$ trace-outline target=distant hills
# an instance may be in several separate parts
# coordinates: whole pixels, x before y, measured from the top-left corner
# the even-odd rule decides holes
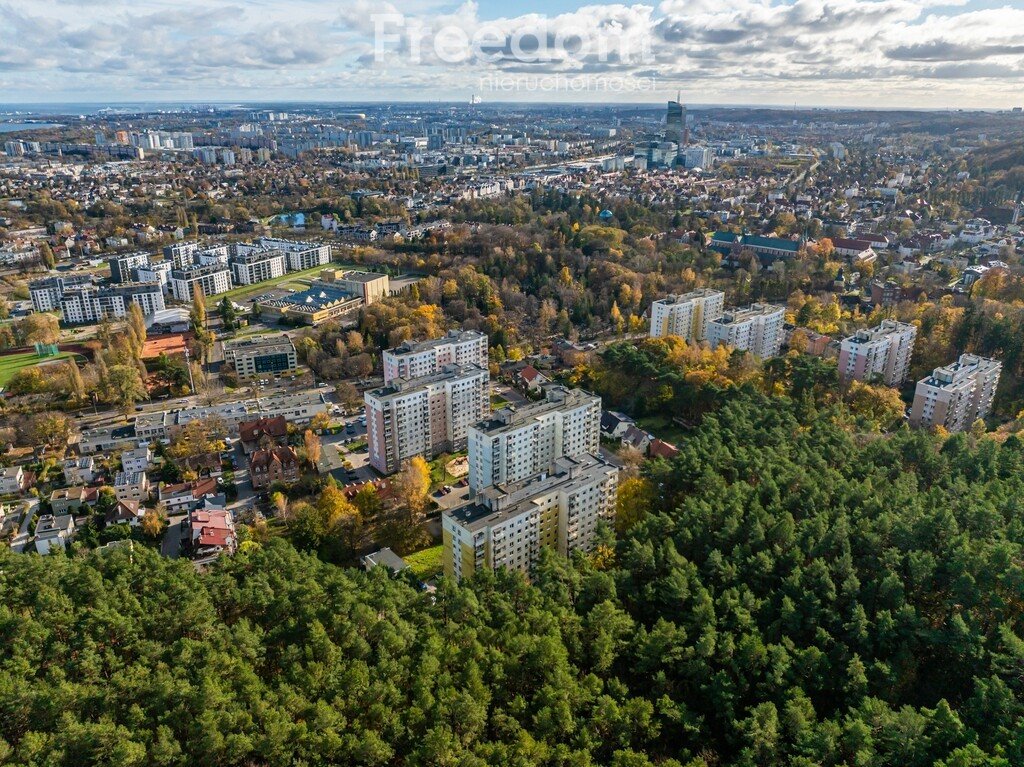
[[[972,174],[984,180],[989,186],[1000,185],[1016,188],[1024,187],[1024,138],[987,146],[975,150],[968,155],[967,161]]]

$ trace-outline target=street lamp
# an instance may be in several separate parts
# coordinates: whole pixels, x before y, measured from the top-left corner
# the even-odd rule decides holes
[[[195,394],[195,388],[191,369],[190,360],[190,353],[188,348],[186,344],[184,351],[184,354],[186,362],[186,366],[188,373],[190,384],[190,390],[192,394]]]

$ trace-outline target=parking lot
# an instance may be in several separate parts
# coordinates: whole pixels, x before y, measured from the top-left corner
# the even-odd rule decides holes
[[[369,457],[366,445],[366,429],[363,416],[355,415],[344,419],[345,428],[336,434],[325,434],[321,436],[322,450],[319,465],[320,474],[331,473],[339,483],[345,485],[364,482],[377,478],[376,474],[369,464]],[[345,467],[346,460],[350,464],[351,470]]]

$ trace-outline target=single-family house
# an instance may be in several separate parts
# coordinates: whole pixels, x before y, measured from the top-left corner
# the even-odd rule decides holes
[[[295,482],[300,478],[299,459],[293,448],[286,446],[279,446],[268,450],[257,450],[249,457],[249,470],[251,483],[254,489],[261,489],[267,487],[276,482]]]
[[[50,514],[41,516],[37,522],[35,533],[35,543],[36,551],[42,555],[47,555],[56,547],[65,549],[73,537],[75,529],[74,518],[70,515],[55,515]]]

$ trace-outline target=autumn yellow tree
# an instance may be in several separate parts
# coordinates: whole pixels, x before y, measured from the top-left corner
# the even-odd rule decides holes
[[[161,505],[154,509],[148,509],[144,514],[141,521],[141,529],[144,535],[151,539],[159,538],[163,533],[167,525],[167,516]]]
[[[623,534],[644,518],[651,509],[656,507],[657,497],[656,489],[649,479],[637,477],[624,480],[619,486],[616,501],[615,529],[618,534]]]
[[[411,516],[415,519],[426,509],[431,483],[430,469],[425,459],[421,456],[415,456],[403,466],[402,470],[396,476],[393,482],[395,492],[400,501],[410,512]]]
[[[304,433],[304,446],[306,457],[312,467],[316,467],[321,457],[322,451],[322,445],[320,439],[313,430],[307,429]]]
[[[901,422],[905,411],[905,405],[896,389],[881,385],[875,385],[852,380],[846,399],[851,412],[874,430],[887,430]]]

